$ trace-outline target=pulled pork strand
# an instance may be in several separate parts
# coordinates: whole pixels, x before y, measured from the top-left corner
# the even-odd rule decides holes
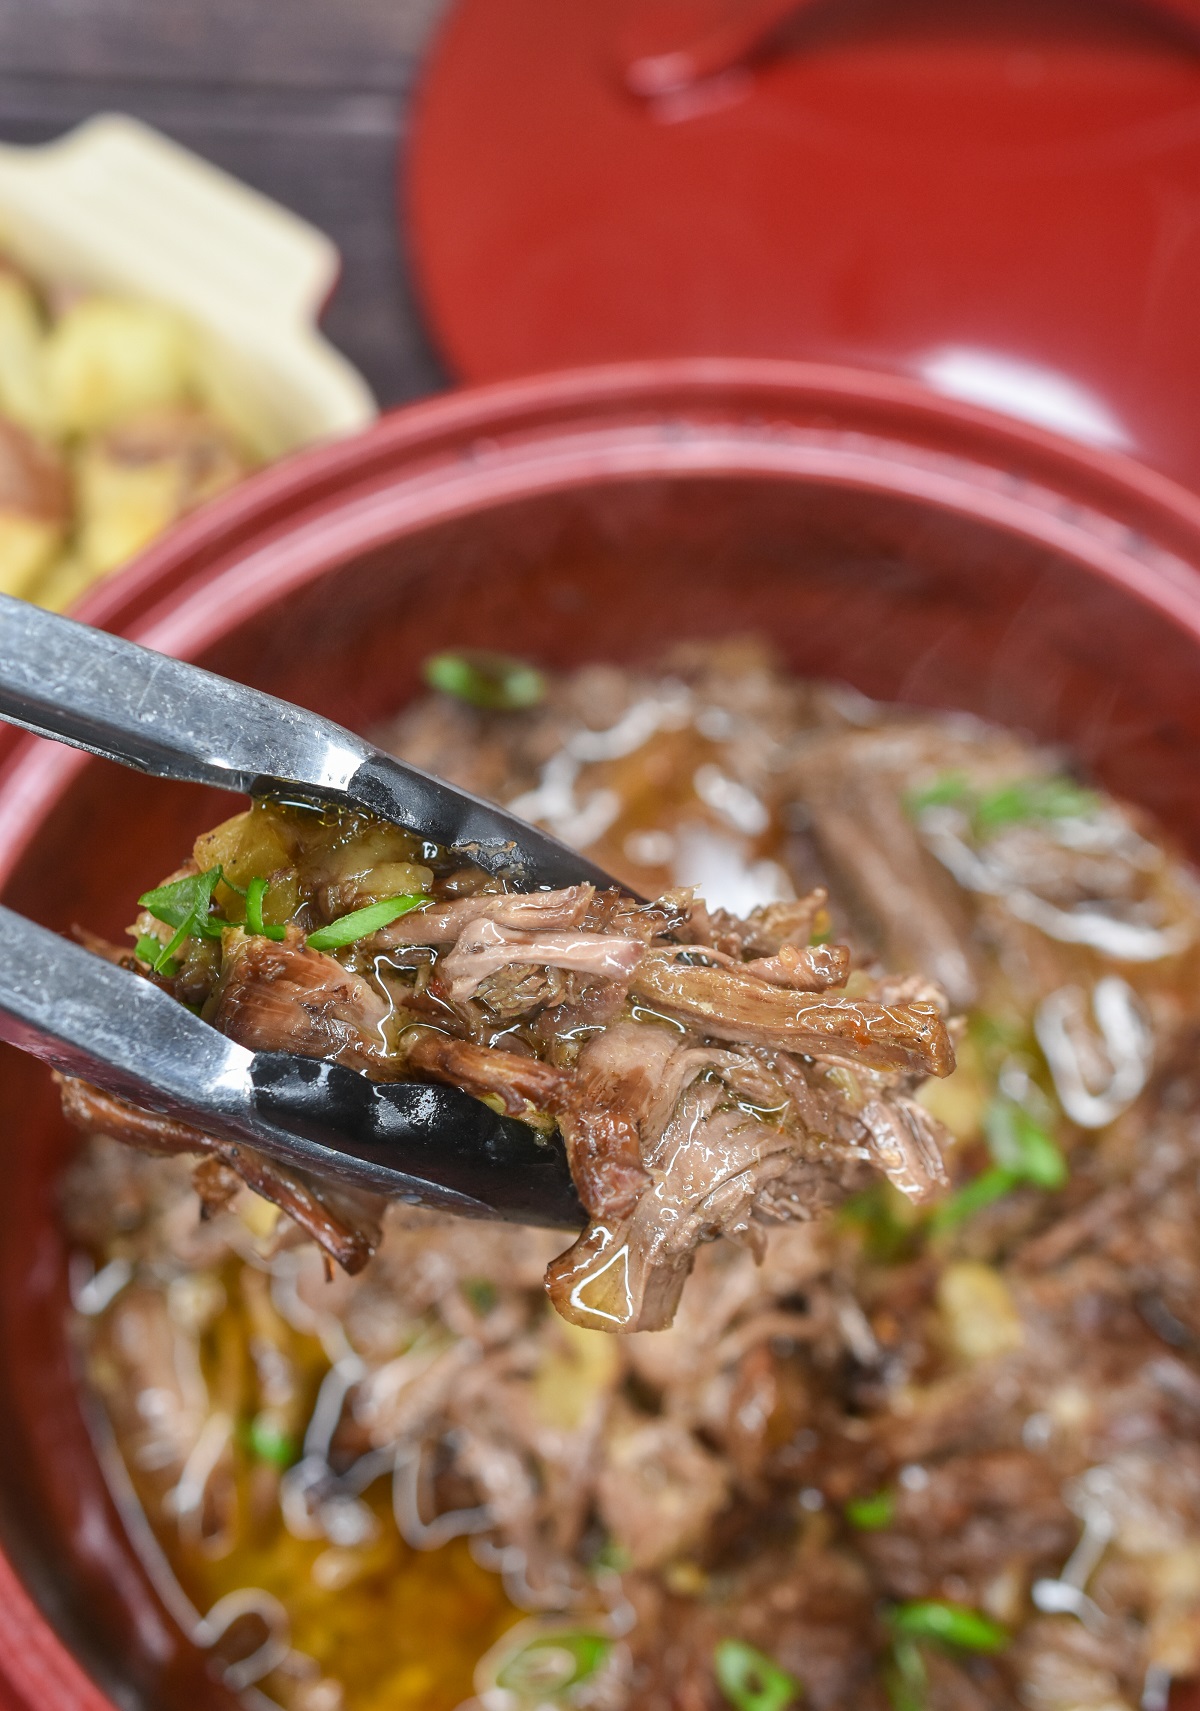
[[[69,1122],[84,1135],[102,1134],[145,1152],[166,1156],[195,1155],[200,1159],[194,1174],[201,1202],[206,1205],[216,1184],[210,1167],[215,1161],[234,1175],[236,1187],[243,1184],[274,1205],[350,1275],[360,1272],[380,1245],[385,1199],[339,1184],[313,1181],[307,1174],[282,1166],[248,1147],[209,1135],[174,1119],[139,1108],[78,1079],[58,1076],[63,1111]]]
[[[880,1171],[912,1198],[922,1199],[943,1181],[937,1125],[909,1100],[924,1077],[949,1075],[955,1059],[939,993],[918,983],[872,982],[860,971],[850,994],[851,953],[845,945],[808,942],[827,918],[825,890],[740,917],[707,909],[683,888],[647,904],[587,884],[521,895],[480,880],[415,862],[409,835],[359,816],[308,815],[267,803],[208,835],[169,885],[209,872],[218,853],[248,882],[263,858],[275,863],[267,889],[287,902],[288,922],[272,936],[220,914],[220,945],[186,961],[188,997],[214,1026],[250,1049],[332,1060],[376,1080],[424,1079],[455,1086],[511,1116],[559,1133],[590,1224],[546,1276],[551,1299],[564,1317],[594,1328],[637,1330],[669,1325],[698,1245],[724,1236],[760,1252],[768,1225],[821,1215]],[[360,1247],[332,1228],[325,1193],[193,1131],[166,1135],[160,1118],[112,1109],[111,1128],[134,1143],[209,1153],[287,1211],[343,1265],[360,1264]],[[337,905],[329,873],[355,873],[354,901],[385,895],[398,880],[425,887],[421,903],[364,940],[311,942]],[[219,1198],[229,1185],[209,1172],[200,1185]]]

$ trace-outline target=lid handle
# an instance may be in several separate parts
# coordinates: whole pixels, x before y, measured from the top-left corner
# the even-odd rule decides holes
[[[692,34],[676,0],[657,0],[638,18],[637,45],[627,46],[621,57],[624,84],[631,93],[648,100],[682,94],[719,77],[746,69],[776,48],[783,29],[798,17],[813,10],[822,0],[742,0],[728,16],[715,22],[697,19]],[[1200,0],[1131,0],[1140,10],[1154,12],[1187,30],[1200,48]],[[676,43],[646,51],[648,41]]]

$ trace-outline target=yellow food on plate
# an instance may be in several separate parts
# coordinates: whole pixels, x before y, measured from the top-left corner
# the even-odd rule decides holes
[[[238,450],[222,427],[192,405],[180,404],[138,414],[84,443],[76,462],[77,544],[80,561],[91,575],[102,575],[127,561],[182,515],[236,483],[245,472]]]
[[[195,362],[192,337],[181,317],[157,306],[93,296],[73,304],[50,331],[45,346],[45,375],[52,420],[63,434],[86,434],[105,429],[145,409],[184,402],[189,397]]]

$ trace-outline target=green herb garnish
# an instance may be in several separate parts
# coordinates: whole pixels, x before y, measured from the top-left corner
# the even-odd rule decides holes
[[[888,1620],[895,1635],[912,1640],[929,1640],[965,1651],[981,1653],[998,1653],[1008,1644],[1009,1636],[1006,1629],[982,1613],[969,1607],[942,1600],[916,1600],[896,1606],[889,1614]]]
[[[958,1190],[934,1210],[930,1222],[930,1229],[936,1234],[952,1229],[1003,1197],[1019,1185],[1020,1179],[1010,1171],[998,1166],[985,1171]]]
[[[894,1494],[886,1489],[871,1495],[854,1499],[846,1503],[844,1512],[851,1525],[862,1531],[879,1531],[890,1527],[895,1519],[896,1503]]]
[[[222,877],[222,868],[218,866],[202,874],[192,875],[150,891],[139,898],[139,904],[158,920],[177,929],[167,945],[161,948],[151,965],[156,974],[166,973],[174,957],[190,937],[198,936],[220,938],[225,922],[209,919],[213,894]],[[138,944],[144,944],[147,934]]]
[[[139,898],[139,904],[158,920],[177,929],[185,926],[206,936],[219,938],[224,922],[210,923],[208,917],[214,891],[223,876],[223,869],[218,866],[204,873],[192,875],[150,891]]]
[[[1067,1161],[1056,1141],[1023,1107],[998,1095],[990,1104],[984,1118],[984,1128],[994,1165],[958,1190],[933,1213],[930,1226],[936,1234],[956,1226],[1021,1185],[1030,1185],[1049,1191],[1063,1187],[1068,1177]]]
[[[1095,812],[1101,798],[1065,775],[1038,776],[1016,780],[986,792],[979,792],[962,771],[944,774],[929,785],[906,795],[905,808],[914,819],[928,808],[944,806],[960,807],[969,815],[974,836],[984,839],[1006,826],[1030,821],[1078,818]]]
[[[426,660],[422,673],[429,686],[482,709],[508,711],[532,707],[545,699],[546,683],[542,674],[527,663],[503,654],[484,650],[461,650],[440,653]]]
[[[255,877],[249,883],[245,893],[246,907],[246,922],[248,930],[251,934],[263,936],[275,942],[283,941],[286,936],[286,928],[281,925],[270,925],[264,922],[263,908],[269,887],[269,883],[265,878]]]
[[[149,964],[154,972],[164,974],[169,978],[178,972],[178,963],[174,957],[163,959],[166,948],[161,940],[154,936],[142,934],[138,937],[135,947],[135,955],[141,961]]]
[[[294,1437],[281,1426],[277,1419],[267,1413],[260,1413],[250,1421],[246,1434],[248,1446],[255,1458],[282,1471],[295,1463],[299,1454],[299,1447]]]
[[[1009,1099],[997,1097],[990,1104],[984,1118],[984,1127],[990,1151],[997,1165],[1012,1172],[1018,1179],[1048,1190],[1060,1188],[1067,1181],[1068,1167],[1061,1150],[1055,1141],[1025,1108]]]
[[[593,1572],[603,1571],[621,1573],[627,1572],[632,1566],[633,1560],[630,1551],[616,1540],[609,1537],[604,1542],[591,1560],[589,1565]]]
[[[893,1645],[891,1666],[887,1673],[885,1682],[892,1711],[926,1711],[927,1671],[916,1640],[898,1635]]]
[[[502,1666],[496,1677],[497,1685],[524,1698],[535,1696],[543,1703],[549,1696],[563,1693],[592,1677],[610,1654],[612,1643],[608,1637],[591,1631],[565,1631],[542,1635],[528,1643]]]
[[[719,1687],[727,1701],[738,1711],[783,1711],[797,1700],[802,1692],[800,1683],[769,1657],[743,1641],[728,1638],[718,1643],[714,1651],[714,1669]]]
[[[942,775],[923,788],[909,792],[905,797],[905,805],[910,815],[916,817],[924,810],[931,807],[957,805],[974,799],[974,792],[967,774],[960,772],[950,772]]]
[[[972,815],[976,832],[984,836],[1006,825],[1027,821],[1078,818],[1093,813],[1099,804],[1097,795],[1066,776],[1056,775],[1018,780],[997,789],[977,799]]]
[[[307,943],[310,948],[320,951],[330,951],[343,948],[384,928],[405,914],[430,901],[424,894],[406,894],[382,900],[343,916],[307,936]]]
[[[911,1209],[911,1204],[890,1183],[879,1181],[845,1201],[837,1214],[840,1225],[859,1231],[865,1252],[869,1259],[884,1264],[895,1263],[907,1257],[912,1250],[919,1234],[918,1216]]]
[[[463,1294],[477,1314],[484,1316],[492,1311],[498,1301],[498,1290],[491,1280],[484,1278],[467,1278],[460,1285]]]

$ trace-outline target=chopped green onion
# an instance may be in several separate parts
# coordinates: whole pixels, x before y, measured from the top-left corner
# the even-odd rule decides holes
[[[310,948],[320,951],[330,951],[345,947],[384,928],[405,914],[429,902],[429,898],[423,894],[406,894],[379,901],[341,917],[308,935],[307,943]]]
[[[269,925],[264,922],[263,907],[270,883],[264,878],[256,877],[250,880],[245,894],[246,902],[246,920],[248,929],[251,934],[262,936],[276,942],[284,940],[286,936],[286,928],[280,925]]]
[[[602,1544],[589,1565],[594,1572],[605,1571],[620,1573],[626,1573],[632,1566],[633,1560],[630,1551],[616,1540],[609,1538]]]
[[[904,800],[908,813],[916,819],[926,809],[943,806],[957,806],[969,813],[974,834],[982,839],[1010,825],[1037,820],[1053,820],[1083,817],[1095,811],[1101,798],[1064,775],[1040,776],[1016,780],[981,794],[962,771],[944,774],[926,787],[909,793]]]
[[[931,1230],[936,1234],[955,1227],[1012,1191],[1021,1181],[1012,1171],[999,1167],[993,1167],[967,1183],[936,1208],[930,1220]]]
[[[888,1528],[894,1522],[896,1506],[894,1494],[886,1489],[874,1494],[849,1501],[845,1506],[845,1515],[850,1524],[861,1531],[878,1531]]]
[[[426,660],[422,673],[428,685],[477,707],[489,710],[518,710],[536,705],[544,699],[547,687],[543,675],[527,663],[503,654],[482,650],[460,650],[440,653]]]
[[[534,1696],[543,1704],[549,1696],[561,1694],[591,1678],[605,1661],[611,1651],[612,1641],[602,1634],[586,1631],[564,1631],[544,1634],[526,1644],[499,1669],[496,1678],[496,1685],[523,1698]]]
[[[967,774],[957,771],[942,775],[927,786],[906,794],[905,805],[910,815],[915,817],[929,807],[955,805],[966,801],[974,795]]]
[[[717,1644],[714,1653],[714,1668],[718,1684],[727,1702],[738,1711],[783,1711],[798,1699],[802,1691],[800,1684],[774,1661],[747,1643],[728,1637]]]
[[[274,1416],[266,1412],[256,1415],[250,1422],[247,1434],[249,1446],[256,1459],[283,1471],[298,1459],[299,1448],[294,1437],[283,1428]]]
[[[993,1099],[984,1116],[984,1129],[995,1165],[962,1187],[935,1210],[930,1223],[935,1234],[953,1228],[1024,1183],[1049,1191],[1063,1187],[1068,1175],[1067,1163],[1057,1143],[1023,1107],[1001,1097]]]
[[[1082,787],[1070,778],[1060,775],[1017,780],[982,796],[976,803],[973,816],[976,832],[984,836],[1007,825],[1028,821],[1079,818],[1095,811],[1100,800],[1095,793]]]
[[[969,1607],[942,1600],[916,1600],[898,1606],[890,1612],[889,1620],[895,1634],[913,1640],[931,1640],[966,1651],[989,1653],[999,1652],[1008,1644],[1009,1636],[1006,1629],[982,1613]]]
[[[892,1711],[926,1711],[927,1672],[917,1641],[899,1635],[893,1645],[892,1666],[887,1675],[886,1684]]]
[[[1057,1189],[1067,1181],[1068,1165],[1056,1142],[1023,1107],[1008,1099],[996,1098],[990,1104],[984,1118],[984,1129],[992,1155],[998,1165],[1014,1174],[1017,1178],[1045,1189]]]
[[[491,1280],[484,1278],[468,1278],[463,1281],[460,1286],[464,1295],[477,1314],[484,1316],[494,1308],[498,1299],[498,1290]]]

